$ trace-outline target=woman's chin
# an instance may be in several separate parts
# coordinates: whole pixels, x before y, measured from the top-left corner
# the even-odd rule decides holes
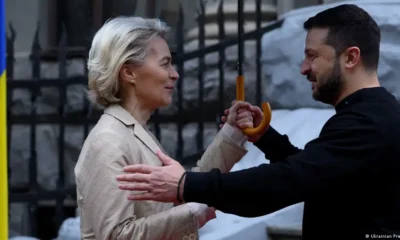
[[[169,98],[164,98],[160,107],[168,107],[172,102],[172,97],[167,97]]]

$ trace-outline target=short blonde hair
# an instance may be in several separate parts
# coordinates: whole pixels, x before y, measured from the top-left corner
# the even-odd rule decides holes
[[[119,72],[122,65],[128,61],[132,63],[140,64],[146,56],[146,50],[149,41],[158,36],[165,39],[170,28],[163,22],[158,19],[146,19],[139,17],[118,17],[107,21],[98,31],[94,36],[88,58],[88,97],[91,102],[106,107],[112,104],[118,103],[122,100],[118,98],[119,88]]]

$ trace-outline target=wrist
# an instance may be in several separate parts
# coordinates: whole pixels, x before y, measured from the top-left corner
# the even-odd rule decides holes
[[[177,199],[178,203],[183,203],[184,201],[184,197],[183,199],[184,193],[184,188],[185,180],[187,172],[184,172],[181,177],[178,184],[177,195]]]
[[[264,138],[265,140],[265,135],[266,135],[268,130],[270,127],[269,125],[263,132],[258,135],[253,137],[248,140],[257,146],[261,144],[259,143],[265,141]]]
[[[183,178],[182,182],[180,186],[179,193],[180,198],[184,203],[184,196],[183,198],[184,194],[184,185],[186,176],[186,174]]]
[[[240,128],[235,125],[233,126],[230,124],[225,124],[222,129],[222,133],[223,132],[234,142],[238,145],[241,146],[247,141],[248,141],[248,138],[243,132]]]

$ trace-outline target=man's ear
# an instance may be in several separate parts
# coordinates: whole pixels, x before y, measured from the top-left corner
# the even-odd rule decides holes
[[[132,66],[127,65],[123,65],[121,68],[120,73],[120,78],[124,81],[128,82],[129,83],[136,84],[136,75],[132,67]]]
[[[360,49],[357,47],[351,47],[347,49],[346,50],[344,53],[345,62],[344,64],[345,68],[350,69],[355,67],[360,61]]]

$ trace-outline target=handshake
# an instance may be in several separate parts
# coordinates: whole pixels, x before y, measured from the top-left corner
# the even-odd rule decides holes
[[[233,127],[240,128],[238,129],[254,128],[258,127],[263,121],[263,112],[258,106],[254,106],[247,102],[233,100],[231,108],[224,110],[224,116],[221,117],[222,124],[220,124],[221,129],[225,123],[226,123]],[[260,137],[264,134],[267,129],[267,127],[264,131],[256,135],[249,136],[248,141],[253,142],[258,141]]]
[[[263,112],[259,107],[251,105],[249,102],[238,101],[234,100],[232,104],[231,108],[225,110],[224,114],[221,118],[222,123],[220,125],[220,129],[226,123],[235,128],[243,129],[248,128],[253,128],[258,127],[261,123],[263,119]],[[204,226],[207,222],[215,218],[216,218],[215,208],[209,207],[204,204],[196,203],[190,202],[192,203],[187,203],[197,222],[197,227],[200,228]],[[255,142],[264,134],[266,130],[265,131],[257,135],[252,136],[248,138],[248,141]]]

